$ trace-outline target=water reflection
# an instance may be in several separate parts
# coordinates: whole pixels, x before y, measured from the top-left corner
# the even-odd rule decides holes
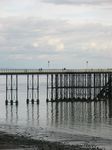
[[[97,102],[73,102],[65,103],[67,102],[60,103],[62,102],[56,103],[48,103],[47,106],[47,125],[59,127],[67,127],[71,128],[77,125],[80,125],[91,126],[91,125],[95,127],[98,123],[103,123],[108,122],[109,118],[112,118],[112,101],[101,101]],[[112,124],[111,120],[109,123],[110,124]]]
[[[18,106],[14,105],[16,106],[10,105],[6,105],[6,122],[9,123],[13,124],[14,123],[18,123]]]
[[[39,105],[29,104],[27,104],[27,125],[29,125],[34,126],[39,125]]]
[[[110,100],[109,103],[109,118],[112,118],[112,100]]]

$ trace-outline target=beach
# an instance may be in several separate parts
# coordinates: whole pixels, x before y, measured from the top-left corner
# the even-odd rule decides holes
[[[110,139],[105,139],[98,137],[92,137],[84,135],[72,135],[65,133],[52,132],[46,133],[48,132],[42,134],[41,137],[43,136],[44,137],[40,139],[35,137],[35,138],[33,137],[24,135],[24,133],[22,134],[14,134],[3,132],[1,130],[0,135],[0,149],[9,149],[13,150],[14,149],[18,149],[25,150],[23,149],[45,150],[111,150],[112,146],[112,140]],[[46,141],[45,139],[46,136]]]

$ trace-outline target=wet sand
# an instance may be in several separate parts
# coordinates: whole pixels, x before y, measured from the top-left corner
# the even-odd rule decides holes
[[[11,134],[3,132],[0,132],[0,149],[9,149],[13,150],[14,149],[18,149],[23,150],[21,149],[26,149],[31,150],[29,149],[40,150],[102,150],[107,149],[103,147],[107,146],[108,148],[108,145],[110,150],[111,150],[111,146],[112,140],[99,138],[85,136],[75,135],[70,137],[69,133],[67,138],[67,134],[66,136],[66,140],[60,140],[55,141],[34,139],[30,137],[22,136],[24,135]],[[62,137],[66,135],[62,135],[59,133],[55,133],[52,135],[56,138],[61,136],[61,138],[59,139],[63,139]]]

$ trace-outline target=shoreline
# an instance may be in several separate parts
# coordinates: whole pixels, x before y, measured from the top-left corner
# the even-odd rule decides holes
[[[103,137],[92,135],[84,134],[77,132],[72,133],[61,130],[55,130],[46,128],[38,127],[39,128],[31,127],[27,127],[12,125],[1,124],[0,129],[0,149],[18,149],[22,150],[26,149],[45,150],[112,150],[112,139],[107,137]]]
[[[103,146],[101,149],[100,147],[90,143],[84,142],[86,143],[81,144],[77,144],[78,143],[78,139],[76,139],[76,143],[74,146],[74,144],[70,144],[66,142],[63,143],[58,141],[50,141],[44,140],[34,139],[30,137],[27,137],[23,135],[11,134],[4,132],[0,131],[0,149],[28,149],[45,150],[104,150]]]

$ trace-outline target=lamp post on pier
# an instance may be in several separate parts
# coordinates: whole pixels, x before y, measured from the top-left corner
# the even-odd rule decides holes
[[[88,69],[88,61],[86,61],[86,69]]]
[[[48,70],[50,67],[50,61],[48,61]]]

